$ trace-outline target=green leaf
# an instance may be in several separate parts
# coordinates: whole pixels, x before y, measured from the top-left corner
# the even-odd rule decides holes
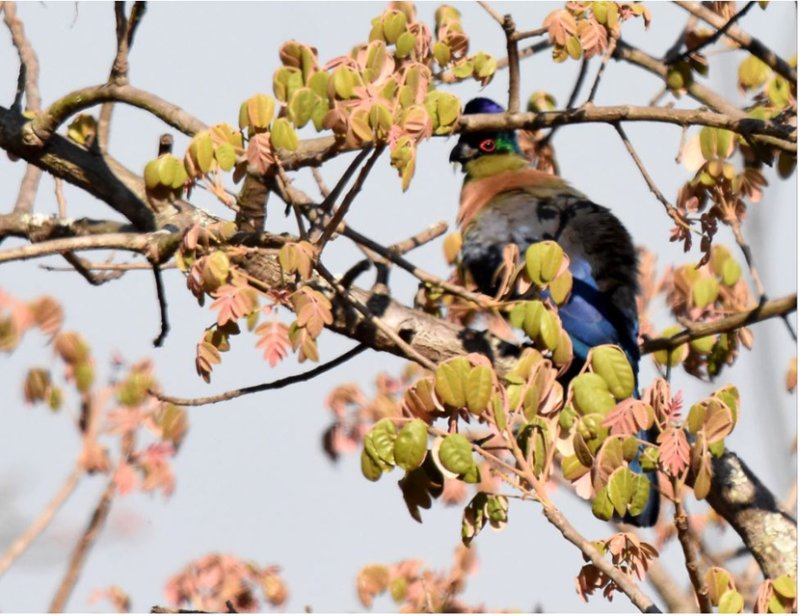
[[[568,481],[573,481],[581,477],[591,470],[589,467],[583,465],[578,459],[576,455],[571,455],[561,459],[561,469],[563,477]]]
[[[495,423],[499,431],[503,433],[506,429],[507,423],[507,417],[501,396],[496,393],[492,400],[492,407]]]
[[[438,451],[438,457],[445,469],[458,475],[466,475],[475,465],[472,455],[472,450],[469,440],[461,434],[451,434],[446,437],[442,441]]]
[[[531,339],[536,340],[539,335],[539,330],[541,323],[540,315],[545,309],[543,303],[540,301],[537,300],[524,303],[524,319],[522,323],[522,327],[525,332]]]
[[[765,83],[770,73],[769,67],[761,60],[754,56],[750,55],[740,63],[738,70],[738,80],[739,86],[745,90],[758,89]]]
[[[427,451],[428,436],[427,433],[427,425],[421,419],[415,419],[405,424],[398,434],[394,444],[394,455],[395,463],[404,470],[409,471],[419,467],[424,461]]]
[[[388,11],[383,18],[383,32],[386,42],[393,45],[398,39],[407,29],[407,19],[405,14],[399,11]]]
[[[236,162],[236,153],[234,147],[229,143],[222,143],[216,146],[214,153],[220,167],[224,171],[228,171],[233,168]]]
[[[719,294],[719,284],[716,278],[708,276],[699,279],[692,284],[692,298],[695,306],[702,309],[715,302]]]
[[[410,32],[407,31],[399,36],[395,44],[395,56],[400,59],[407,58],[416,45],[416,37]]]
[[[335,70],[332,76],[335,94],[342,99],[348,99],[354,97],[354,89],[358,82],[358,79],[353,70],[346,66],[342,65]]]
[[[273,78],[273,88],[276,98],[282,102],[287,102],[291,97],[295,90],[304,86],[302,71],[298,68],[284,66],[275,71]]]
[[[724,592],[720,598],[718,608],[720,613],[739,613],[743,611],[744,604],[744,600],[741,594],[734,589],[730,589]]]
[[[618,469],[611,474],[608,484],[608,496],[618,516],[623,516],[626,512],[636,489],[636,478],[628,468],[624,467]]]
[[[554,280],[561,266],[563,259],[563,249],[554,241],[547,240],[535,243],[528,247],[525,257],[527,273],[533,282],[540,287],[544,287],[550,282]]]
[[[289,118],[297,128],[301,128],[307,124],[310,119],[315,106],[319,98],[312,89],[307,87],[296,90],[293,94],[287,108]]]
[[[797,595],[797,586],[796,579],[789,575],[783,575],[772,580],[773,589],[781,596],[787,599],[794,599]]]
[[[697,353],[704,355],[711,353],[718,339],[716,335],[710,335],[690,341],[690,347]]]
[[[591,363],[592,371],[602,377],[611,392],[618,401],[632,396],[634,392],[635,380],[633,370],[625,354],[619,347],[610,345],[603,345],[591,349]]]
[[[654,352],[653,356],[656,362],[663,366],[668,365],[672,367],[679,365],[685,359],[688,354],[688,345],[683,344],[672,350],[663,350]],[[660,333],[658,337],[663,338],[670,338],[684,330],[680,325],[676,324],[666,328]]]
[[[634,516],[639,515],[646,507],[649,500],[650,492],[650,481],[646,476],[638,473],[632,473],[635,479],[633,491],[628,508],[629,513]]]
[[[445,42],[437,41],[432,48],[432,53],[437,63],[442,67],[447,66],[451,60],[451,51],[449,46]]]
[[[189,151],[198,168],[204,173],[208,173],[211,168],[214,152],[213,143],[209,134],[207,131],[203,131],[194,137],[190,145]]]
[[[614,506],[611,502],[608,495],[608,489],[605,485],[602,489],[597,492],[592,503],[592,513],[599,519],[607,521],[612,518],[614,511]]]
[[[606,382],[600,375],[591,373],[584,373],[573,379],[572,384],[575,405],[578,411],[584,415],[588,414],[597,413],[604,415],[616,404],[614,397],[609,390]]]
[[[397,435],[397,431],[393,422],[386,417],[375,424],[365,437],[364,442],[366,448],[368,452],[374,459],[382,461],[390,465],[395,465],[394,452],[394,445]]]
[[[296,150],[299,142],[297,134],[287,118],[278,118],[273,122],[270,136],[270,140],[274,148],[292,151]]]
[[[435,387],[436,393],[440,400],[451,407],[460,408],[466,405],[466,398],[465,387],[470,368],[469,362],[464,357],[460,357],[448,361],[438,366],[435,372]]]
[[[572,289],[573,277],[570,271],[566,269],[549,284],[549,288],[552,299],[556,304],[561,305],[566,301]]]
[[[478,365],[472,368],[466,381],[465,394],[467,407],[470,412],[477,415],[481,413],[487,408],[493,389],[493,374],[491,369],[485,366]]]
[[[722,281],[725,286],[732,287],[737,283],[741,276],[741,268],[738,262],[732,258],[730,258],[723,263],[722,270]]]
[[[538,338],[550,351],[555,350],[558,346],[560,340],[561,330],[558,318],[553,312],[547,309],[543,309],[539,315],[539,333]]]
[[[367,451],[365,446],[361,453],[361,471],[363,476],[370,481],[377,481],[383,475],[383,468]]]

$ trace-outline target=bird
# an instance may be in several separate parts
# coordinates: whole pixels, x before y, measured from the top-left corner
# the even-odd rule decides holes
[[[579,373],[592,347],[603,344],[616,344],[625,352],[638,383],[638,315],[636,299],[639,290],[637,253],[631,235],[609,208],[596,204],[561,178],[532,168],[521,152],[515,131],[463,132],[450,154],[450,162],[459,163],[465,175],[457,220],[462,232],[461,265],[470,273],[480,292],[494,296],[499,290],[498,269],[503,262],[503,252],[506,245],[516,243],[523,258],[529,245],[548,239],[557,242],[568,256],[573,283],[569,298],[558,310],[562,325],[572,341],[574,360],[561,378],[566,382]],[[654,473],[647,473],[651,485],[648,503],[639,515],[625,517],[624,521],[643,527],[655,525],[659,510],[659,494]],[[464,114],[505,112],[502,106],[488,98],[474,98],[465,105]],[[653,441],[654,434],[639,434],[641,439]],[[637,458],[631,465],[633,471],[641,471]]]

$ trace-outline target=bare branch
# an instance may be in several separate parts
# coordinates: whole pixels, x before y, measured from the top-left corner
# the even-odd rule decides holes
[[[713,474],[711,490],[706,498],[712,508],[726,520],[742,538],[747,548],[756,559],[765,578],[774,579],[783,575],[797,576],[797,522],[787,513],[782,510],[775,498],[736,454],[727,450],[720,458],[712,457]]]
[[[703,40],[692,48],[688,49],[678,56],[674,58],[668,54],[665,57],[666,61],[673,64],[689,58],[693,54],[716,42],[723,35],[742,17],[757,3],[754,0],[750,0],[745,6],[736,13],[721,27],[716,30],[713,35]]]
[[[39,65],[37,56],[24,31],[24,27],[16,12],[16,3],[11,1],[5,1],[2,7],[5,23],[11,33],[12,43],[16,48],[20,59],[23,88],[26,100],[26,109],[36,111],[41,110],[41,96],[39,88]],[[21,108],[19,101],[15,101],[15,106]]]
[[[713,613],[713,608],[709,595],[708,587],[703,581],[700,570],[700,566],[689,530],[688,518],[680,496],[676,496],[674,504],[675,505],[674,522],[679,542],[683,552],[685,564],[701,613]],[[673,490],[676,495],[680,494],[680,486],[678,480],[673,478]]]
[[[556,507],[543,507],[543,512],[548,521],[558,528],[564,537],[571,543],[580,549],[584,555],[588,557],[595,566],[612,580],[640,611],[646,613],[657,613],[661,612],[651,599],[641,591],[631,577],[620,572],[598,551],[593,542],[587,540],[575,529]]]
[[[150,392],[159,400],[181,406],[200,406],[230,400],[245,395],[271,390],[280,389],[301,382],[307,381],[344,363],[367,349],[367,345],[359,344],[353,348],[337,357],[310,370],[266,383],[227,391],[221,394],[197,398],[181,398],[169,396],[155,392]]]
[[[59,490],[30,526],[6,551],[0,559],[0,577],[4,574],[17,558],[21,556],[50,523],[55,515],[74,490],[85,471],[80,466],[76,466],[67,478]]]
[[[115,233],[49,240],[40,243],[0,252],[0,263],[34,258],[73,251],[119,249],[151,255],[159,261],[169,257],[177,248],[182,237],[182,233],[171,233],[157,232],[148,234],[126,233]]]
[[[604,54],[599,68],[588,97],[586,104],[591,104],[593,101],[599,87],[600,82],[607,66],[609,60],[613,54],[617,44],[617,38],[612,37]]]
[[[336,292],[339,297],[343,299],[366,318],[368,322],[388,336],[403,353],[406,358],[416,362],[428,370],[435,370],[436,365],[418,352],[399,335],[394,329],[373,313],[367,305],[363,303],[349,290],[342,287],[321,263],[317,263],[315,267],[320,274]]]
[[[750,310],[745,310],[717,320],[691,326],[672,337],[651,339],[644,342],[640,348],[642,354],[647,354],[662,350],[670,350],[696,339],[716,334],[728,332],[758,322],[774,317],[788,314],[795,311],[797,307],[797,295],[793,294],[782,298],[768,301]]]
[[[327,243],[337,229],[347,213],[351,204],[360,191],[375,163],[385,149],[385,145],[379,145],[374,151],[372,155],[361,170],[356,180],[326,226],[318,240],[314,243],[319,253],[321,253]]]
[[[650,190],[663,205],[667,213],[674,222],[686,228],[687,224],[680,212],[667,200],[658,188],[641,160],[636,152],[620,123],[615,123],[614,127],[624,144],[628,152],[639,170]]]
[[[78,580],[78,577],[90,550],[98,536],[110,512],[111,505],[116,489],[113,474],[105,488],[93,512],[86,528],[75,547],[71,556],[67,571],[49,607],[49,612],[63,612],[69,598]],[[130,454],[130,445],[123,452],[123,460]]]
[[[504,26],[504,17],[492,6],[490,2],[483,0],[478,0],[478,3],[499,25]]]
[[[509,14],[504,17],[502,24],[503,30],[506,36],[509,74],[508,97],[508,112],[513,113],[518,112],[520,108],[520,77],[519,54],[517,40],[515,37],[516,29],[512,16]]]
[[[732,25],[727,28],[725,35],[755,56],[759,58],[777,73],[794,84],[798,83],[796,69],[792,68],[788,63],[759,41],[737,27]],[[721,16],[700,4],[695,2],[680,0],[676,0],[676,4],[688,12],[720,30],[726,26],[726,20]]]
[[[42,174],[42,170],[32,164],[28,164],[22,179],[13,211],[16,213],[32,213],[38,188]]]
[[[151,262],[159,308],[160,320],[161,325],[159,334],[153,341],[154,347],[161,347],[170,329],[168,319],[168,314],[166,298],[166,293],[164,288],[161,270],[158,266],[158,261]]]
[[[73,115],[101,103],[118,102],[129,104],[149,112],[171,126],[190,136],[206,128],[205,124],[178,106],[168,102],[153,94],[126,84],[122,85],[110,83],[83,88],[72,92],[57,100],[30,122],[25,132],[25,143],[32,147],[41,147],[48,142],[57,128]]]

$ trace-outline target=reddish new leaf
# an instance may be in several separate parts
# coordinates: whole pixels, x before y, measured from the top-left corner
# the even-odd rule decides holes
[[[264,349],[264,357],[273,368],[287,355],[290,347],[289,333],[289,329],[287,325],[279,321],[269,321],[261,324],[256,328],[255,332],[259,337],[256,347]]]
[[[666,468],[670,475],[678,477],[688,466],[690,459],[690,448],[685,433],[682,429],[674,427],[669,427],[658,437],[660,460]]]
[[[233,322],[257,309],[257,296],[249,287],[226,284],[217,289],[213,294],[217,299],[211,304],[211,308],[218,311],[217,320],[217,324],[221,326],[228,322]]]
[[[260,175],[265,175],[275,163],[275,158],[274,153],[270,139],[270,133],[264,132],[253,135],[249,142],[247,150],[247,160],[249,165]]]

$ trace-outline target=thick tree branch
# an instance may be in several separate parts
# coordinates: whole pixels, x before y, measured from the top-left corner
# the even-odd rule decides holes
[[[73,115],[101,103],[116,102],[125,103],[149,112],[174,128],[188,135],[192,135],[206,128],[206,125],[178,106],[168,102],[153,94],[130,85],[119,85],[112,82],[80,89],[72,92],[57,100],[41,113],[36,116],[25,129],[25,144],[31,147],[41,147],[50,139],[57,128]]]
[[[760,481],[736,454],[727,450],[720,458],[712,458],[713,473],[711,490],[706,499],[713,509],[725,519],[742,538],[747,548],[759,564],[764,577],[774,579],[782,575],[797,576],[797,523],[790,515],[783,511],[774,496]]]

